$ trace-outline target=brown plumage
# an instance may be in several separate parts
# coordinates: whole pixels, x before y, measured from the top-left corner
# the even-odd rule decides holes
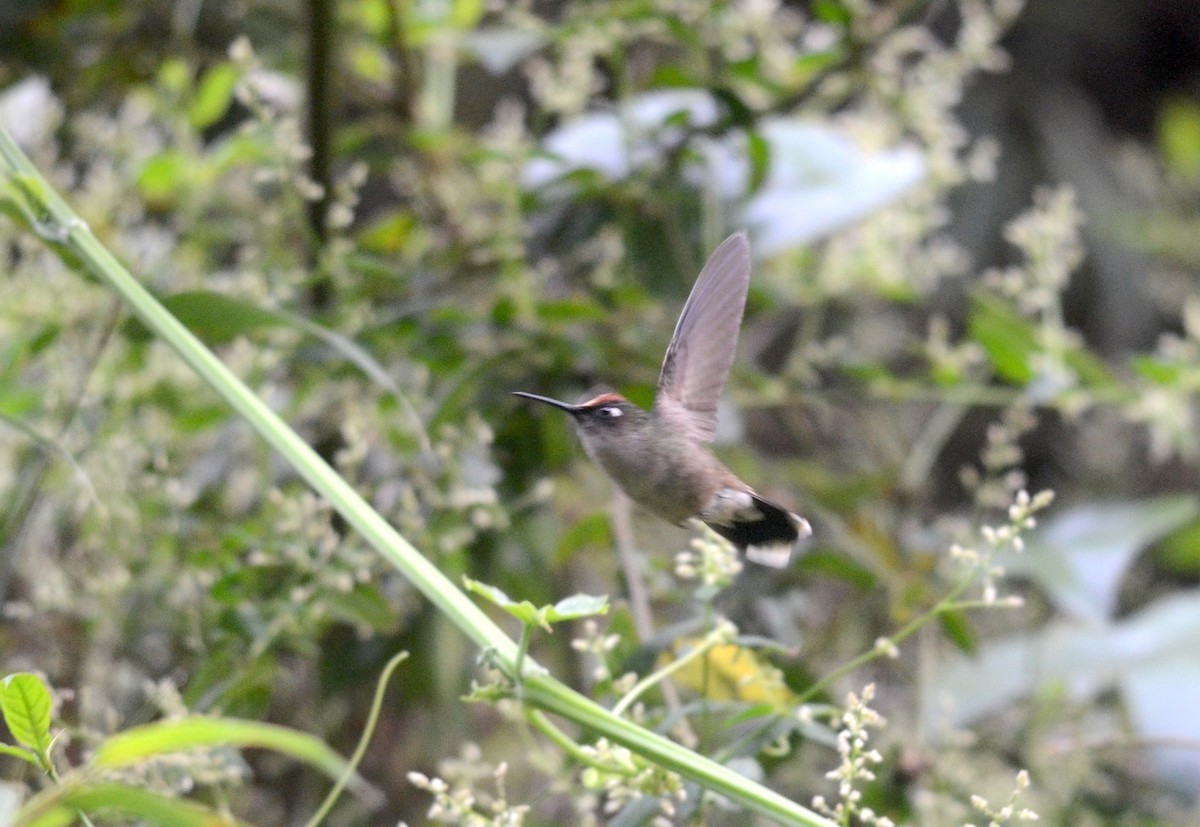
[[[702,520],[756,562],[777,567],[787,565],[794,542],[812,534],[808,522],[779,505],[762,498],[724,466],[707,447],[715,434],[717,403],[732,366],[749,283],[751,264],[748,238],[739,231],[720,245],[705,264],[680,316],[664,358],[653,407],[647,412],[616,393],[603,393],[576,405],[525,392],[515,394],[558,407],[571,415],[586,451],[635,502],[671,523],[680,523],[694,517]]]

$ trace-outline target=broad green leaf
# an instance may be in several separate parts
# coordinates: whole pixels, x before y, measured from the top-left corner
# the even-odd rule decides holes
[[[876,582],[876,576],[869,568],[853,560],[844,553],[837,553],[822,549],[816,549],[799,557],[793,567],[795,573],[810,574],[819,574],[840,579],[854,586],[864,592],[872,588]]]
[[[226,815],[190,801],[160,794],[141,787],[109,782],[82,784],[77,782],[58,785],[50,788],[32,799],[20,810],[12,823],[13,827],[65,827],[79,822],[80,813],[103,811],[109,814],[121,814],[136,822],[174,827],[234,827],[242,823]]]
[[[361,249],[381,254],[395,254],[405,249],[417,227],[415,218],[412,213],[400,210],[392,210],[367,224],[357,233]],[[395,278],[389,267],[386,271],[387,276]]]
[[[1200,106],[1193,101],[1183,98],[1177,98],[1164,104],[1160,113],[1158,127],[1158,138],[1160,150],[1166,163],[1175,173],[1188,178],[1200,177]]]
[[[1037,327],[1032,321],[1021,316],[1004,299],[978,292],[972,299],[968,327],[969,335],[982,346],[998,375],[1013,384],[1027,385],[1037,377],[1030,358],[1041,351]],[[1063,355],[1063,361],[1076,375],[1082,384],[1092,387],[1108,385],[1114,381],[1107,368],[1086,349],[1071,346]]]
[[[854,16],[845,3],[835,0],[816,0],[813,5],[813,13],[815,17],[823,22],[848,27]]]
[[[18,419],[27,416],[38,409],[42,400],[42,394],[32,390],[6,384],[0,386],[0,417]]]
[[[386,369],[365,350],[351,339],[288,311],[260,307],[243,300],[207,291],[187,291],[162,299],[162,304],[198,337],[212,344],[222,344],[261,328],[289,326],[299,329],[319,339],[381,386],[403,401],[401,390]],[[149,339],[149,333],[139,320],[131,319],[127,328],[129,337],[139,341]]]
[[[612,538],[608,514],[597,512],[576,521],[560,535],[554,557],[555,564],[560,565],[581,549],[590,548],[608,549],[612,547]]]
[[[189,120],[194,128],[202,130],[212,125],[225,115],[233,99],[234,90],[239,76],[239,71],[232,63],[222,62],[209,69],[203,76],[188,111]]]
[[[1140,375],[1157,384],[1164,385],[1171,385],[1178,381],[1182,372],[1182,367],[1177,363],[1169,362],[1150,355],[1136,355],[1131,358],[1131,365]]]
[[[204,341],[217,344],[228,343],[238,336],[261,328],[285,325],[283,317],[274,311],[257,306],[247,301],[208,291],[182,292],[165,298],[161,302],[182,323]]]
[[[364,41],[360,41],[347,51],[349,65],[353,68],[355,77],[382,84],[390,80],[392,69],[389,55],[385,50],[375,44]]]
[[[551,624],[560,621],[607,613],[608,608],[606,596],[593,596],[582,594],[577,594],[559,601],[556,605],[538,607],[529,601],[516,602],[497,587],[464,577],[463,580],[465,588],[483,597],[511,614],[526,625],[538,625],[551,632]]]
[[[463,582],[466,589],[479,595],[495,605],[505,610],[526,625],[536,624],[546,626],[545,622],[540,616],[539,610],[529,601],[515,601],[509,597],[498,587],[468,578],[464,577]]]
[[[969,335],[983,348],[996,372],[1001,378],[1018,385],[1025,385],[1034,378],[1034,371],[1030,364],[1030,357],[1038,350],[1033,324],[1019,315],[1005,302],[997,298],[980,294],[973,299],[968,324]]]
[[[1155,559],[1160,566],[1172,573],[1189,577],[1194,577],[1200,573],[1200,520],[1188,524],[1176,530],[1163,539],[1159,545],[1155,554]]]
[[[594,596],[580,593],[561,600],[552,607],[548,607],[546,618],[550,623],[590,616],[608,614],[608,599],[606,595]]]
[[[944,634],[957,648],[968,653],[975,653],[978,649],[978,642],[968,614],[960,610],[941,612],[938,616],[938,620]]]
[[[185,185],[191,174],[191,167],[196,162],[181,151],[169,149],[148,158],[142,166],[135,182],[143,198],[152,206],[161,207],[172,205],[181,191],[186,189]]]
[[[1195,791],[1193,762],[1179,762],[1187,752],[1172,745],[1200,740],[1200,709],[1197,705],[1195,688],[1200,681],[1200,665],[1196,657],[1196,642],[1200,634],[1200,596],[1193,590],[1177,592],[1150,603],[1135,614],[1116,621],[1106,619],[1081,622],[1079,618],[1052,620],[1043,626],[981,646],[977,654],[954,655],[937,661],[927,678],[928,692],[921,698],[922,715],[964,726],[1011,707],[1019,699],[1055,691],[1066,694],[1072,707],[1090,703],[1115,689],[1134,737],[1143,739],[1152,761],[1144,766],[1159,770],[1161,780],[1177,783],[1191,779],[1188,791]]]
[[[482,18],[485,11],[485,5],[484,0],[453,0],[450,19],[455,28],[464,31],[474,29]]]
[[[1142,501],[1122,501],[1081,504],[1057,513],[1045,522],[1026,542],[1026,550],[1020,554],[1005,554],[1000,561],[1009,572],[1027,576],[1044,589],[1061,611],[1076,619],[1099,622],[1112,616],[1125,573],[1132,562],[1149,544],[1195,519],[1200,512],[1200,502],[1195,497],[1182,495]]]
[[[40,768],[41,765],[36,756],[28,749],[7,744],[0,744],[0,754],[8,755],[23,760]]]
[[[721,644],[710,649],[705,656],[683,666],[674,673],[674,678],[681,684],[702,694],[710,700],[738,701],[755,705],[765,705],[777,712],[788,712],[796,704],[796,697],[786,685],[779,669],[753,651],[733,644]],[[664,652],[661,659],[664,665],[685,653],[686,647],[698,644],[699,638],[684,638],[677,643],[673,652]]]
[[[192,79],[191,70],[187,62],[181,58],[169,58],[160,65],[157,74],[157,83],[175,95],[181,97],[185,95],[191,87]]]
[[[564,299],[562,300],[551,300],[540,302],[537,306],[537,314],[540,319],[552,322],[570,322],[599,320],[605,318],[606,314],[595,302],[576,299]]]
[[[747,192],[751,194],[757,192],[766,180],[770,167],[770,145],[761,133],[751,129],[746,132],[747,143],[746,147],[747,153],[751,166],[751,170]]]
[[[301,731],[261,722],[228,718],[189,717],[180,719],[161,721],[128,729],[106,740],[94,753],[91,764],[98,768],[108,769],[133,765],[155,756],[214,746],[256,747],[274,750],[308,764],[337,779],[347,767],[345,760],[318,738]]]
[[[49,734],[52,699],[48,689],[39,677],[31,673],[15,673],[4,678],[0,683],[0,710],[10,731],[17,742],[34,750],[39,754],[45,754],[50,747],[51,739]]]

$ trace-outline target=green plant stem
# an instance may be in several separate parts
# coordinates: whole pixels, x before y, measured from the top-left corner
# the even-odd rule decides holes
[[[527,718],[534,727],[575,760],[584,765],[612,773],[619,773],[632,774],[621,768],[596,760],[584,750],[564,732],[551,721],[545,714],[538,710],[530,710],[527,714]]]
[[[439,570],[413,547],[271,409],[221,363],[205,346],[140,285],[53,190],[4,129],[0,128],[0,204],[21,213],[41,237],[53,246],[70,266],[80,264],[121,296],[143,322],[163,340],[298,472],[385,559],[393,565],[476,645],[494,653],[496,663],[511,679],[522,682],[525,703],[567,718],[753,810],[787,825],[830,825],[829,821],[783,796],[665,738],[621,718],[557,681],[530,659],[522,677],[516,674],[517,644]]]
[[[940,600],[931,608],[906,624],[899,630],[885,639],[892,644],[897,646],[937,616],[948,611],[974,606],[977,601],[957,602],[957,598],[963,594],[977,579],[978,571],[974,569],[971,574],[964,577]],[[805,703],[841,677],[878,658],[885,656],[885,650],[878,645],[845,663],[809,687],[798,696],[797,704]],[[981,605],[985,605],[982,600],[977,602]]]
[[[514,672],[516,676],[516,695],[518,700],[522,700],[522,685],[521,680],[523,673],[525,660],[527,656],[532,636],[534,625],[531,623],[523,623],[518,643],[518,647],[514,667]]]
[[[348,765],[329,792],[321,805],[307,823],[305,827],[316,827],[323,821],[354,774],[365,753],[377,725],[387,686],[394,671],[410,654],[406,651],[401,651],[392,657],[384,667],[377,684],[368,716],[358,743],[354,752],[349,759]]]
[[[649,674],[633,686],[613,707],[612,714],[621,716],[635,700],[650,688],[723,642],[727,642],[728,634],[722,626],[712,631],[685,655],[672,661],[664,667]]]
[[[701,663],[701,719],[699,727],[700,732],[698,748],[702,753],[708,754],[708,740],[711,729],[711,709],[709,703],[712,676],[711,659],[706,656]],[[703,603],[703,628],[710,629],[709,636],[713,633],[714,608],[713,603],[714,595],[708,595]]]

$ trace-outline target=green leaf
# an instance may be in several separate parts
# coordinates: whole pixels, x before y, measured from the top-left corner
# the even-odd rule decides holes
[[[1182,97],[1166,102],[1159,115],[1158,132],[1159,149],[1167,165],[1177,174],[1192,179],[1200,177],[1200,105]]]
[[[792,568],[796,573],[811,574],[819,574],[840,579],[865,592],[876,585],[876,577],[870,569],[848,558],[845,554],[819,549],[815,549],[801,556]]]
[[[33,752],[25,748],[0,743],[0,754],[4,754],[21,759],[40,768],[41,764]]]
[[[689,68],[675,64],[670,64],[656,67],[651,75],[649,86],[656,88],[687,88],[694,87],[697,83],[696,77]]]
[[[1163,569],[1173,574],[1189,577],[1194,577],[1200,573],[1200,520],[1180,527],[1164,538],[1155,550],[1154,559]]]
[[[833,50],[807,52],[797,57],[794,63],[794,70],[798,80],[807,80],[814,77],[820,72],[827,68],[836,64],[841,58],[840,52]]]
[[[353,68],[355,76],[363,80],[382,84],[388,82],[392,71],[388,52],[374,43],[363,41],[355,44],[347,50],[348,63]]]
[[[191,72],[186,61],[179,58],[171,58],[166,60],[161,64],[157,73],[157,81],[164,89],[169,91],[179,98],[185,95],[191,87]]]
[[[460,30],[467,30],[474,29],[482,18],[485,11],[485,4],[483,0],[454,0],[451,10],[450,20],[453,26]]]
[[[982,346],[998,375],[1013,384],[1027,385],[1037,377],[1030,358],[1043,350],[1039,339],[1037,326],[1031,321],[1021,316],[1003,299],[984,293],[978,293],[972,298],[968,329],[970,336]],[[1092,387],[1111,385],[1114,381],[1107,368],[1087,350],[1079,347],[1069,347],[1062,355],[1063,360],[1083,384]]]
[[[539,616],[539,610],[529,601],[516,602],[497,587],[464,576],[463,581],[465,589],[479,595],[495,605],[505,610],[526,625],[537,624],[549,628]]]
[[[240,72],[232,63],[224,62],[211,67],[201,79],[195,96],[188,110],[188,118],[194,128],[201,130],[212,125],[225,115],[232,101],[235,88]]]
[[[959,610],[951,610],[939,613],[938,620],[944,634],[956,647],[967,653],[974,653],[978,651],[978,642],[969,618],[966,612]]]
[[[1146,500],[1085,502],[1055,512],[1054,517],[1041,522],[1037,532],[1026,539],[1026,550],[1019,554],[1007,552],[996,559],[1009,573],[1026,576],[1038,584],[1064,614],[1096,624],[1107,622],[1118,609],[1122,585],[1131,565],[1147,547],[1197,519],[1200,509],[1200,499],[1190,495],[1175,495]]]
[[[243,300],[208,291],[190,291],[176,294],[162,299],[162,303],[175,317],[198,337],[212,344],[226,344],[238,336],[262,328],[287,324],[288,320],[283,314],[251,304]],[[136,342],[150,339],[150,333],[139,320],[133,319],[128,323],[127,332]]]
[[[1038,350],[1033,324],[1020,316],[1005,302],[995,297],[980,294],[973,298],[968,325],[970,337],[982,346],[996,372],[1001,378],[1018,385],[1028,384],[1034,377],[1034,371],[1030,364],[1030,357]]]
[[[752,128],[755,122],[755,115],[753,111],[739,95],[731,87],[721,86],[711,90],[713,95],[724,108],[730,125]]]
[[[0,710],[11,733],[18,742],[43,756],[48,752],[51,741],[49,730],[52,699],[48,689],[39,677],[31,673],[14,673],[0,681]]]
[[[190,178],[191,165],[195,162],[185,154],[176,150],[167,150],[147,158],[137,177],[136,184],[142,196],[150,205],[161,208],[173,205],[180,192],[187,189],[186,183]]]
[[[750,130],[746,132],[747,140],[747,153],[751,166],[751,172],[748,190],[749,194],[757,192],[767,178],[770,165],[770,146],[764,137],[758,131]]]
[[[1182,371],[1181,365],[1163,360],[1149,355],[1136,355],[1131,358],[1131,365],[1141,376],[1157,384],[1164,385],[1171,385],[1178,381]]]
[[[824,22],[848,27],[853,19],[853,14],[844,3],[837,0],[816,0],[813,5],[813,13],[816,18]]]
[[[200,338],[214,344],[226,343],[238,336],[263,328],[290,326],[316,337],[375,382],[400,399],[401,390],[387,370],[363,348],[351,339],[288,311],[260,307],[225,295],[206,291],[187,291],[165,298],[161,302],[182,323]],[[137,342],[149,339],[149,331],[136,319],[130,319],[126,333]]]
[[[26,389],[11,385],[0,385],[0,417],[18,419],[33,413],[39,408],[43,398],[43,394],[30,389]]]
[[[607,596],[592,596],[584,594],[577,594],[562,600],[552,606],[537,607],[529,601],[515,601],[497,587],[464,577],[463,581],[466,589],[483,597],[508,612],[526,625],[538,625],[550,632],[552,623],[594,615],[608,613]]]
[[[301,731],[260,722],[228,718],[189,717],[157,722],[128,729],[106,740],[93,755],[91,764],[98,768],[109,769],[134,765],[155,756],[217,746],[255,747],[274,750],[306,763],[336,779],[342,774],[348,764],[320,739]]]
[[[364,250],[380,254],[392,254],[399,253],[410,243],[414,232],[417,228],[417,223],[412,213],[400,210],[392,210],[365,225],[358,233],[359,246]],[[389,276],[395,278],[390,268],[387,272]]]
[[[547,618],[551,623],[591,616],[608,614],[608,599],[606,595],[600,595],[596,596],[579,593],[561,600],[552,607],[548,607]]]
[[[163,300],[164,306],[181,322],[203,340],[213,343],[227,343],[238,336],[261,328],[283,325],[287,321],[278,313],[223,294],[204,291],[178,293]]]
[[[600,320],[606,318],[606,314],[595,302],[576,299],[564,299],[562,300],[549,300],[539,303],[537,307],[537,314],[540,320],[552,322],[571,322]]]
[[[603,549],[612,547],[612,535],[608,515],[603,512],[597,512],[575,521],[571,526],[560,534],[558,544],[554,554],[554,564],[561,565],[575,553],[584,548]]]
[[[31,799],[16,815],[12,827],[65,827],[79,822],[81,812],[93,813],[99,811],[131,817],[135,822],[178,827],[235,827],[243,823],[194,802],[167,796],[140,787],[108,782],[87,785],[78,783],[56,785]]]

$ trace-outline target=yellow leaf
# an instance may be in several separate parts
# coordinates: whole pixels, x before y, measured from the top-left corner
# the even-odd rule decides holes
[[[704,658],[699,658],[687,664],[673,674],[678,683],[703,695],[711,700],[724,701],[738,701],[750,704],[764,704],[779,712],[789,711],[795,704],[797,698],[785,684],[780,671],[753,651],[734,644],[722,644],[711,649]],[[699,637],[677,641],[672,652],[664,652],[660,659],[661,663],[668,663],[700,642]],[[707,676],[704,661],[707,660]]]

